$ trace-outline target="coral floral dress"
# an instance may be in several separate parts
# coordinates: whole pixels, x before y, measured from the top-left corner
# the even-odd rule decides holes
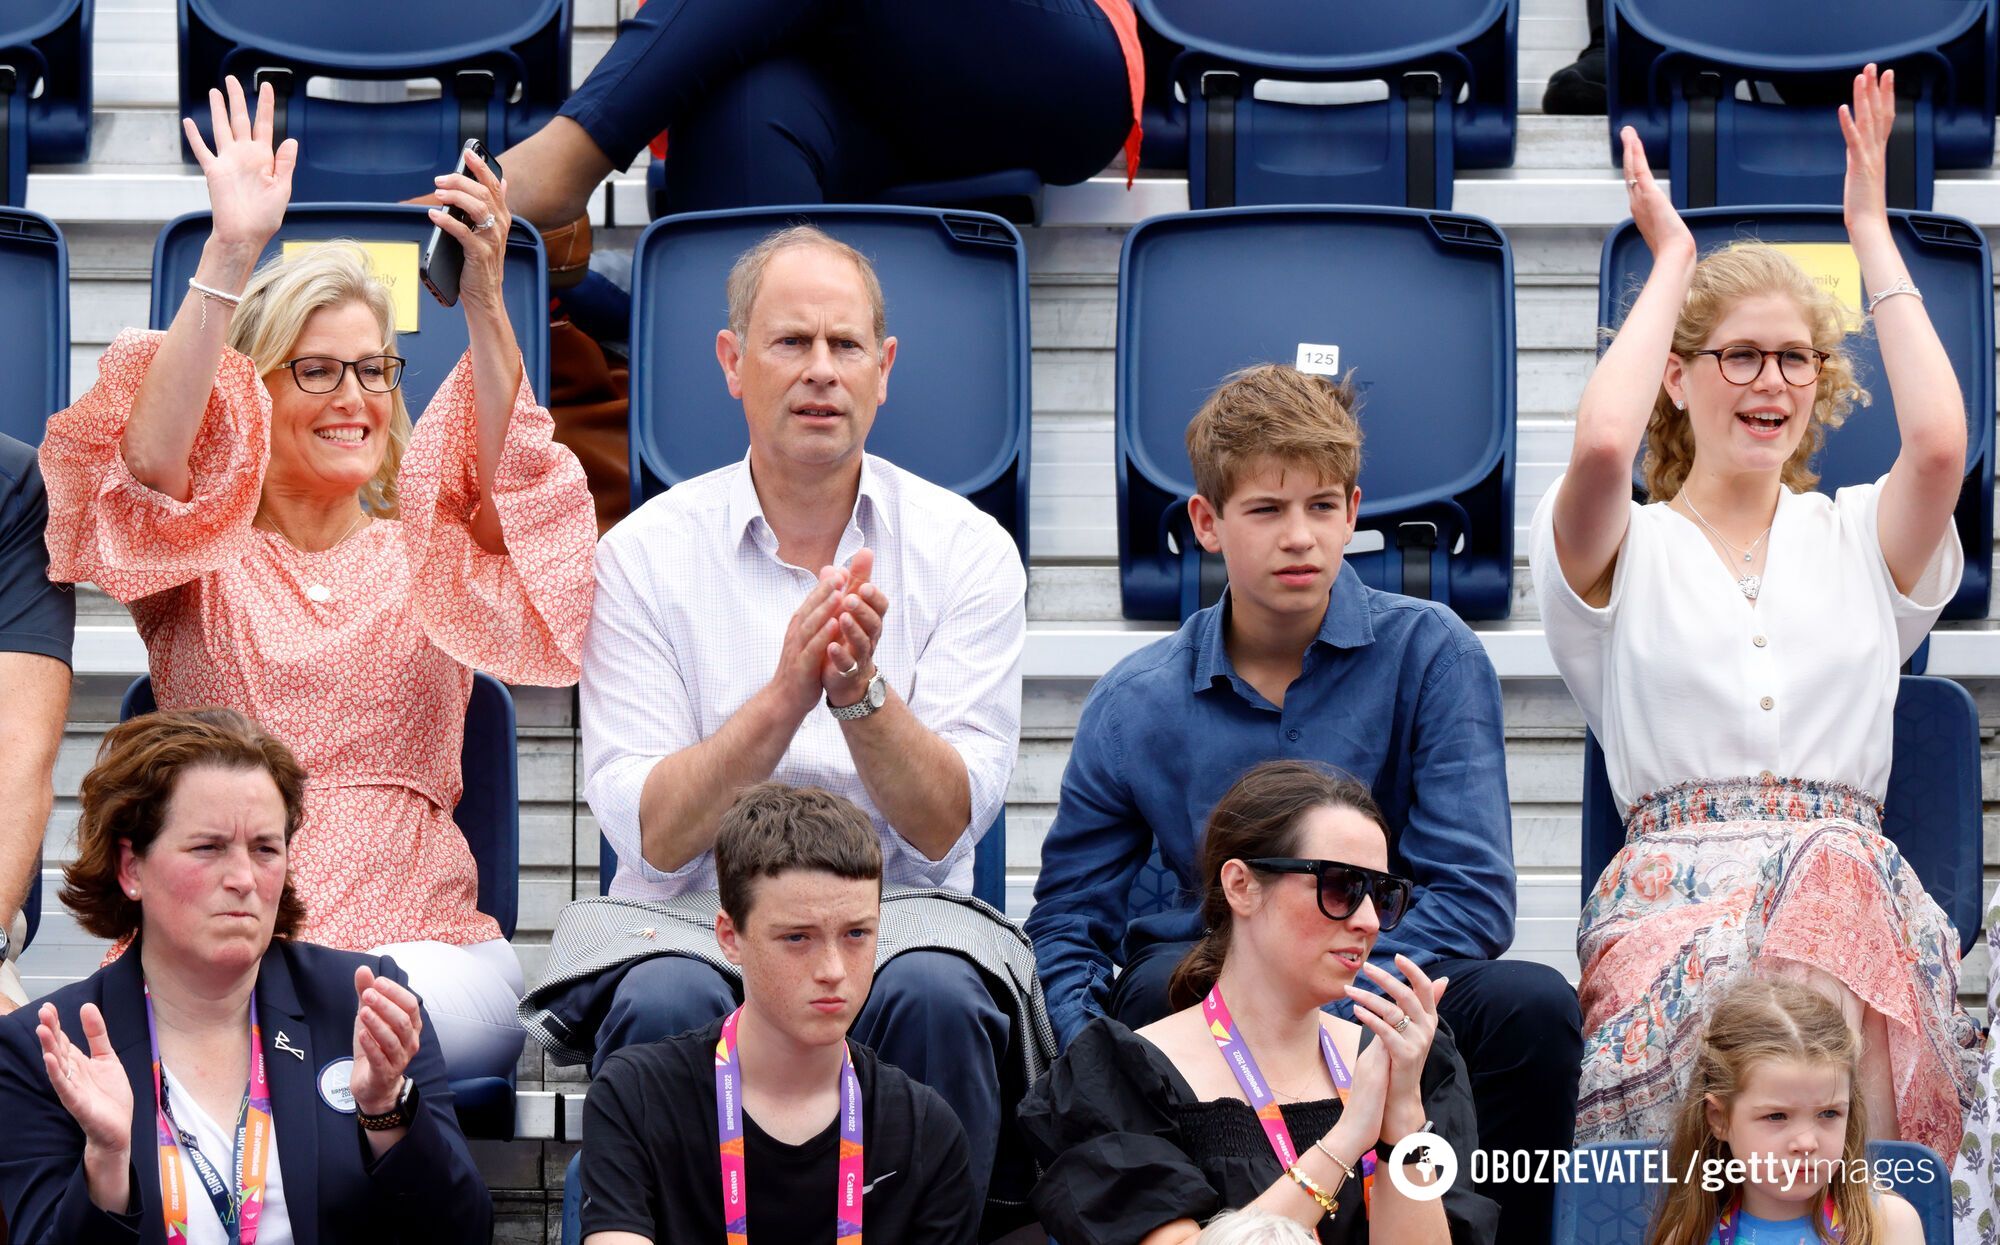
[[[269,456],[271,402],[251,360],[226,349],[190,458],[191,498],[183,503],[138,483],[122,460],[120,442],[136,393],[164,334],[126,331],[108,348],[92,390],[50,420],[40,456],[49,494],[50,577],[61,582],[90,581],[129,606],[148,649],[155,696],[162,709],[222,704],[248,713],[288,744],[309,773],[304,818],[291,847],[293,881],[306,907],[305,939],[348,950],[423,939],[463,945],[499,938],[497,923],[478,911],[474,858],[451,816],[461,791],[460,758],[465,712],[475,667],[511,683],[560,686],[574,683],[594,589],[595,522],[590,492],[574,455],[551,440],[553,423],[523,380],[515,398],[492,493],[508,553],[487,553],[473,541],[476,426],[470,357],[461,360],[418,422],[398,474],[399,518],[373,521],[325,552],[301,552],[275,533],[253,526]]]

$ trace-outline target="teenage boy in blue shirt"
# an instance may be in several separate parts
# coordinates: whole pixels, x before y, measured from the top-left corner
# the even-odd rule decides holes
[[[1272,758],[1308,758],[1332,764],[1368,782],[1394,830],[1391,870],[1415,880],[1415,904],[1395,931],[1378,939],[1373,957],[1385,966],[1399,952],[1452,983],[1439,1008],[1468,1064],[1484,1149],[1566,1149],[1572,1144],[1581,1038],[1577,994],[1552,967],[1501,957],[1514,939],[1515,886],[1499,683],[1480,640],[1444,605],[1367,588],[1342,560],[1356,523],[1361,436],[1349,387],[1271,364],[1229,377],[1191,421],[1187,440],[1198,493],[1188,504],[1192,530],[1204,549],[1224,558],[1229,583],[1222,601],[1191,616],[1177,632],[1124,659],[1099,681],[1084,704],[1027,924],[1058,1036],[1066,1044],[1094,1014],[1108,1014],[1135,1028],[1167,1014],[1166,979],[1201,930],[1194,904],[1129,920],[1130,888],[1153,851],[1192,896],[1202,828],[1215,801],[1249,767]],[[1546,1185],[1482,1187],[1503,1206],[1501,1240],[1547,1240],[1553,1193]]]

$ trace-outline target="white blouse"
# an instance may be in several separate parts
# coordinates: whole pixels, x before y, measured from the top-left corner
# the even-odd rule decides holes
[[[1884,798],[1891,769],[1893,717],[1900,665],[1919,646],[1960,582],[1964,556],[1954,527],[1949,529],[1909,596],[1898,592],[1879,547],[1876,516],[1882,482],[1840,489],[1836,495],[1782,491],[1770,536],[1759,599],[1752,605],[1697,524],[1664,504],[1632,504],[1606,607],[1593,609],[1570,589],[1557,560],[1552,522],[1560,480],[1543,498],[1533,519],[1531,565],[1547,639],[1558,670],[1604,750],[1610,784],[1622,808],[1650,793],[1688,781],[1771,775],[1840,782]]]
[[[235,1118],[223,1125],[212,1119],[184,1086],[162,1065],[176,1121],[195,1138],[203,1154],[228,1181],[234,1181]],[[279,1153],[275,1134],[280,1122],[274,1118],[263,1205],[259,1222],[258,1245],[291,1245],[295,1237],[290,1227]],[[228,1245],[229,1235],[208,1196],[193,1162],[182,1147],[181,1161],[189,1208],[187,1225],[189,1245]]]

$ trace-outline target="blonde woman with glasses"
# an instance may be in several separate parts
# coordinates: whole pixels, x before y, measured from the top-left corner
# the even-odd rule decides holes
[[[1896,106],[1893,77],[1868,67],[1839,119],[1847,144],[1845,219],[1894,403],[1901,451],[1884,478],[1828,496],[1813,490],[1812,454],[1862,395],[1844,347],[1844,309],[1777,248],[1746,241],[1701,258],[1629,129],[1622,135],[1631,213],[1654,258],[1651,275],[1581,396],[1570,468],[1537,509],[1531,556],[1542,616],[1558,668],[1604,748],[1611,785],[1625,810],[1626,844],[1598,880],[1579,925],[1584,1042],[1577,1141],[1665,1134],[1693,1063],[1699,1027],[1724,989],[1754,971],[1800,977],[1837,1001],[1863,1042],[1860,1084],[1875,1135],[1915,1140],[1947,1154],[1956,1149],[1977,1029],[1958,1003],[1958,941],[1951,925],[1879,826],[1890,769],[1898,672],[1957,588],[1965,557],[1952,525],[1967,445],[1966,414],[1952,366],[1898,251],[1884,201],[1885,152]],[[1631,463],[1643,442],[1649,506],[1631,501]]]
[[[92,390],[52,419],[40,454],[50,493],[51,578],[93,582],[130,607],[148,649],[155,696],[161,709],[223,704],[249,714],[289,745],[311,776],[292,858],[306,941],[396,958],[433,1015],[452,1078],[505,1074],[518,1058],[521,968],[493,920],[478,911],[475,862],[451,815],[459,794],[461,737],[474,668],[518,684],[573,684],[593,591],[594,517],[584,474],[528,388],[500,291],[508,216],[504,186],[483,166],[438,181],[438,196],[473,222],[432,214],[467,252],[461,291],[471,345],[414,430],[401,394],[390,294],[356,245],[329,245],[254,269],[288,205],[296,139],[273,148],[269,86],[260,90],[255,120],[235,80],[212,95],[215,149],[184,123],[208,185],[213,229],[175,320],[165,333],[123,332],[104,354]]]

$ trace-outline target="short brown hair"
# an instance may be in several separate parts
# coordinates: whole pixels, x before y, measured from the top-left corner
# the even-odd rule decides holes
[[[880,843],[870,819],[851,801],[816,787],[795,787],[779,782],[764,782],[746,789],[722,816],[714,849],[720,906],[739,925],[748,918],[755,880],[797,870],[819,871],[850,880],[882,880],[883,862]]]
[[[65,868],[61,898],[87,933],[120,941],[140,931],[143,904],[126,896],[119,883],[120,843],[129,840],[136,855],[144,856],[160,833],[176,786],[184,772],[204,766],[233,770],[258,769],[272,777],[286,808],[285,838],[288,846],[302,817],[306,773],[288,748],[247,716],[227,707],[145,714],[114,727],[103,738],[95,765],[84,777],[80,786],[77,858]],[[274,937],[292,938],[305,917],[304,907],[288,875],[278,906]]]
[[[1314,471],[1320,479],[1350,491],[1359,479],[1363,433],[1356,418],[1358,395],[1349,375],[1338,380],[1304,373],[1288,365],[1267,364],[1246,368],[1227,377],[1205,402],[1187,427],[1186,440],[1197,492],[1219,511],[1240,481],[1241,475],[1261,459],[1271,458],[1286,466],[1297,465]]]
[[[799,223],[774,231],[737,258],[727,278],[728,326],[740,341],[747,337],[750,313],[769,262],[778,253],[793,248],[814,248],[829,251],[852,262],[858,270],[871,308],[875,346],[879,352],[886,340],[886,311],[882,287],[873,265],[862,252],[814,226]]]

